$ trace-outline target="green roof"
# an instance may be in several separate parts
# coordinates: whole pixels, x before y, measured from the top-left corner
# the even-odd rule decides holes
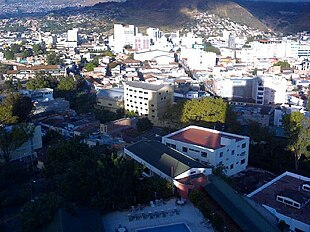
[[[277,227],[273,225],[259,213],[238,193],[229,185],[225,181],[220,178],[216,176],[209,176],[210,183],[205,186],[207,192],[221,207],[239,226],[244,232],[253,232],[251,231],[260,232],[268,232],[279,231]]]
[[[187,171],[192,168],[204,168],[205,166],[197,161],[157,141],[147,140],[143,140],[145,141],[140,141],[126,148],[129,151],[133,153],[144,161],[162,172],[167,175],[171,177],[171,173],[175,177]]]

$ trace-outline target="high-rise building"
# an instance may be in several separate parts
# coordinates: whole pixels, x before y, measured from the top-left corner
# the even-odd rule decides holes
[[[67,47],[72,48],[73,48],[77,47],[78,39],[78,30],[77,28],[73,28],[75,29],[68,30],[67,35],[67,41],[66,43]]]
[[[133,25],[124,26],[121,24],[114,24],[114,35],[113,39],[114,51],[118,53],[123,52],[123,50],[124,46],[128,45],[132,47],[136,46],[135,45],[135,36],[138,32],[138,28],[134,28],[136,27]]]

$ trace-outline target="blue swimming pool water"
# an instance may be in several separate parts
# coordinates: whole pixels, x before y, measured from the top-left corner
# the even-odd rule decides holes
[[[152,228],[142,229],[137,230],[137,232],[190,232],[190,231],[187,226],[183,223],[181,224],[176,224],[164,226],[156,227]]]

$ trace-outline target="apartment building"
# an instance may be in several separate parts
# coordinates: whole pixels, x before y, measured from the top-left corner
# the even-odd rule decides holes
[[[247,195],[250,199],[261,205],[265,208],[279,220],[284,221],[289,228],[289,231],[304,232],[310,232],[310,178],[293,173],[289,172],[286,172],[267,183],[251,193]]]
[[[244,170],[248,164],[249,146],[249,137],[214,130],[196,126],[189,126],[187,127],[167,135],[162,138],[162,143],[187,155],[201,162],[214,166],[223,166],[226,174],[230,176],[234,175]]]
[[[129,81],[125,83],[124,88],[124,102],[125,110],[132,111],[141,116],[145,116],[149,118],[155,124],[165,111],[172,105],[173,101],[173,90],[171,86],[163,84],[153,84],[142,82]]]

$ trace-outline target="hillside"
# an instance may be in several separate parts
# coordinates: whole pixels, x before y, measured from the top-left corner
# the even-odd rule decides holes
[[[112,4],[119,9],[120,15],[116,20],[125,23],[135,24],[139,26],[155,26],[175,28],[183,25],[191,19],[191,15],[190,13],[196,10],[213,14],[226,18],[231,18],[233,21],[263,30],[267,29],[265,25],[244,8],[237,3],[227,0],[168,0],[129,0],[122,3],[99,3],[93,7],[97,9],[104,9]]]
[[[255,1],[237,0],[239,4],[245,8],[269,27],[275,30],[280,31],[286,33],[292,33],[307,30],[305,31],[310,31],[310,2],[273,2]]]

